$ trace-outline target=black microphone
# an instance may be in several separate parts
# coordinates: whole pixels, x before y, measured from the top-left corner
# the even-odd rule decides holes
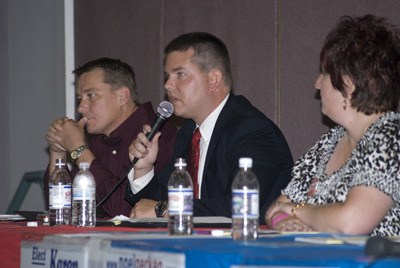
[[[374,237],[370,237],[367,241],[365,248],[365,254],[369,256],[371,256],[377,259],[387,257],[399,257],[400,255],[400,243],[395,242],[385,237],[376,236]]]
[[[153,123],[151,127],[152,129],[148,134],[147,132],[146,137],[151,141],[156,133],[157,133],[164,123],[173,113],[174,109],[173,105],[169,102],[167,101],[163,101],[158,105],[157,112],[157,116]],[[132,161],[131,165],[124,175],[122,176],[118,182],[114,187],[96,206],[98,209],[121,184],[127,176],[133,167],[137,162],[139,159],[135,157]]]
[[[163,101],[158,105],[157,112],[157,116],[153,123],[152,122],[151,131],[145,135],[148,139],[150,141],[152,140],[154,136],[159,130],[162,126],[168,117],[169,118],[173,113],[174,109],[173,105],[169,102],[167,101]],[[136,164],[139,159],[135,157],[132,161],[132,166]]]

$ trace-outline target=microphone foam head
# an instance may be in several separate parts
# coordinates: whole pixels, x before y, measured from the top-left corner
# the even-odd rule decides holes
[[[165,118],[169,118],[172,114],[174,110],[174,109],[173,105],[169,102],[167,101],[163,101],[158,105],[157,112],[160,115]]]

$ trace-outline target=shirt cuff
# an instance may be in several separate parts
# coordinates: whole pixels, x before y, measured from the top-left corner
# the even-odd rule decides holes
[[[134,195],[135,194],[136,194],[141,190],[150,182],[154,175],[154,168],[148,173],[143,176],[138,178],[134,180],[133,178],[134,174],[134,168],[132,168],[128,175],[128,179],[130,184],[131,189]]]

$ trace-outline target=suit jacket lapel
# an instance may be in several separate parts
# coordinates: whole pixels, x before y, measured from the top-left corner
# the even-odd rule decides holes
[[[202,192],[202,197],[207,197],[207,190],[206,186],[207,182],[207,172],[210,164],[210,160],[215,151],[219,141],[224,131],[225,126],[234,108],[235,104],[235,97],[232,92],[230,95],[218,118],[215,125],[210,141],[204,166],[201,190]]]

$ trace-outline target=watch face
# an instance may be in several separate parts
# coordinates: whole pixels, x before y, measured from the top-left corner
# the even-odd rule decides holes
[[[75,160],[76,159],[79,157],[79,153],[75,150],[76,151],[71,152],[71,158]]]
[[[155,209],[155,213],[157,217],[163,217],[166,211],[166,203],[164,202],[160,202],[156,204]]]
[[[71,153],[71,157],[73,160],[77,160],[81,155],[83,151],[87,149],[88,147],[87,145],[83,145],[81,146],[75,150],[74,149]]]

